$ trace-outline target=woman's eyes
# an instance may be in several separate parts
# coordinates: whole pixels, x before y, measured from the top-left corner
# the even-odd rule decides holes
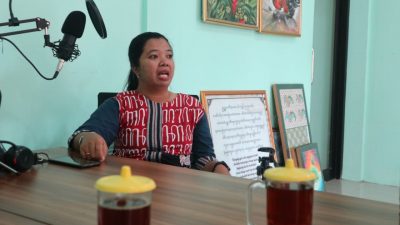
[[[148,58],[152,59],[156,59],[158,56],[154,54],[148,56],[150,57]]]
[[[157,59],[158,57],[159,56],[155,54],[153,55],[149,55],[149,59]],[[173,54],[168,54],[167,53],[166,58],[171,59],[173,58]]]

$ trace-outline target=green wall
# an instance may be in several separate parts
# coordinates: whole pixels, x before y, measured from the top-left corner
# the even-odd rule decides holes
[[[329,0],[319,0],[315,2],[315,7],[314,18],[314,39],[313,43],[314,53],[314,73],[311,92],[310,117],[310,126],[312,134],[312,140],[318,144],[318,149],[322,168],[327,168],[329,161],[330,128],[331,95],[332,65],[333,58],[334,24],[335,1]]]
[[[303,10],[302,37],[296,37],[260,34],[252,30],[203,23],[201,19],[201,0],[165,0],[134,1],[122,0],[117,2],[111,1],[95,1],[103,15],[108,33],[107,39],[100,39],[88,17],[84,34],[77,42],[83,54],[73,62],[67,62],[57,79],[53,81],[47,81],[39,77],[31,67],[8,42],[1,43],[3,49],[0,55],[0,88],[3,94],[3,100],[0,110],[0,138],[8,140],[36,149],[58,146],[65,146],[68,136],[86,119],[97,106],[97,93],[101,91],[118,91],[123,89],[129,67],[127,51],[130,40],[142,31],[157,31],[165,34],[170,40],[175,51],[176,71],[172,87],[173,91],[198,94],[200,90],[252,90],[257,89],[268,90],[270,104],[272,99],[270,93],[272,83],[304,83],[307,101],[310,102],[311,64],[311,54],[313,34],[314,1],[304,1]],[[87,14],[84,1],[55,2],[48,0],[31,2],[13,1],[14,14],[20,19],[39,17],[45,18],[51,22],[50,33],[52,42],[62,37],[60,29],[68,13],[74,10],[81,10]],[[43,32],[33,33],[8,37],[19,46],[45,75],[52,76],[58,60],[51,55],[51,50],[43,47]],[[9,17],[7,1],[3,0],[0,15],[0,21],[7,21]],[[7,31],[11,28],[1,28]]]
[[[316,59],[322,61],[315,66],[315,82],[322,78],[322,87],[313,82],[313,88],[323,90],[329,87],[330,74],[328,76],[330,55],[326,53],[329,49],[330,30],[314,34],[314,14],[316,30],[324,23],[331,23],[328,15],[314,9],[315,0],[303,1],[302,37],[295,37],[261,34],[251,30],[204,23],[201,19],[201,0],[138,0],[132,1],[96,1],[107,27],[108,39],[101,39],[97,34],[88,16],[84,36],[76,41],[82,53],[74,62],[67,62],[56,81],[47,81],[39,77],[34,70],[7,41],[0,44],[0,87],[3,97],[0,113],[0,138],[36,149],[66,145],[67,137],[97,108],[97,93],[101,91],[119,91],[123,88],[129,68],[127,48],[131,39],[142,31],[157,31],[165,34],[170,40],[175,50],[176,72],[172,87],[173,91],[197,94],[202,90],[234,90],[263,89],[269,93],[270,110],[273,114],[273,125],[276,126],[270,93],[272,83],[304,83],[311,120],[319,121],[312,128],[312,139],[322,142],[328,138],[327,128],[321,113],[327,113],[328,109],[320,106],[316,97],[311,98],[311,51],[314,44],[322,47],[316,51]],[[395,10],[400,6],[397,0],[389,0],[391,7],[386,7],[375,0],[353,0],[351,4],[348,79],[343,178],[395,185],[399,183],[399,152],[395,143],[397,132],[399,105],[391,97],[397,96],[394,91],[399,80],[394,71],[400,58],[397,38],[400,32],[390,21],[396,21],[400,18]],[[20,19],[41,17],[51,21],[50,32],[52,42],[62,38],[61,27],[68,13],[74,10],[80,10],[87,13],[84,1],[58,2],[47,0],[33,2],[13,1],[13,13]],[[30,58],[44,75],[52,76],[58,60],[53,57],[49,48],[43,48],[43,31],[8,37]],[[9,20],[8,1],[2,0],[0,4],[0,22]],[[32,28],[32,24],[25,24],[18,27],[0,27],[0,32]],[[327,167],[327,148],[321,147],[322,168]],[[326,7],[333,7],[332,2],[324,2]]]
[[[399,185],[400,179],[400,153],[396,140],[400,133],[397,128],[400,123],[400,104],[396,100],[399,78],[397,70],[400,59],[400,46],[397,41],[400,34],[397,22],[400,18],[397,10],[400,6],[400,2],[396,0],[388,0],[383,4],[377,0],[353,0],[351,4],[350,14],[348,72],[346,103],[345,134],[343,172],[343,179],[357,180],[392,185]]]
[[[61,28],[67,15],[74,10],[81,10],[87,15],[85,31],[81,39],[76,40],[82,55],[72,62],[66,62],[57,79],[53,81],[47,81],[41,78],[34,70],[8,42],[1,43],[0,66],[0,89],[3,95],[3,99],[0,111],[0,139],[6,139],[33,149],[37,149],[58,146],[66,146],[66,140],[73,130],[86,119],[97,106],[97,92],[102,91],[111,91],[122,90],[129,68],[129,62],[127,56],[127,47],[132,37],[141,31],[141,2],[124,0],[117,3],[113,1],[97,1],[96,3],[102,13],[108,32],[108,39],[101,39],[96,32],[91,22],[86,9],[85,1],[57,1],[43,0],[39,1],[13,1],[13,10],[16,17],[23,19],[39,17],[45,18],[51,22],[49,32],[52,42],[62,38]],[[24,52],[45,76],[50,77],[54,74],[58,59],[52,56],[51,48],[43,48],[44,41],[42,32],[32,33],[8,37]],[[0,21],[8,21],[9,17],[8,6],[8,1],[0,0]],[[1,31],[20,30],[35,27],[34,24],[26,24],[15,28],[1,27]]]

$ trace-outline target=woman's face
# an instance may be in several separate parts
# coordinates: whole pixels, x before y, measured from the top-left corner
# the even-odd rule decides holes
[[[139,66],[133,68],[133,69],[139,80],[139,88],[149,88],[168,87],[173,79],[174,71],[174,67],[173,52],[170,46],[166,40],[161,38],[159,39],[151,39],[147,41],[145,45],[141,56],[139,60]]]

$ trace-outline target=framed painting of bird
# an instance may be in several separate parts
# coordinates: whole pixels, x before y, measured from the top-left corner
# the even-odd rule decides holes
[[[302,0],[261,0],[260,7],[260,21],[259,32],[264,33],[281,34],[286,35],[301,36],[301,24]]]

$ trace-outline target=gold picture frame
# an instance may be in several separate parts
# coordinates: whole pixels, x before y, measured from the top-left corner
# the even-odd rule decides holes
[[[243,90],[239,91],[201,91],[201,102],[206,113],[210,127],[210,131],[213,141],[215,152],[217,159],[225,161],[231,169],[231,175],[233,176],[251,179],[257,179],[257,165],[259,162],[259,157],[264,154],[258,150],[261,148],[266,147],[275,149],[275,146],[266,91],[264,90]],[[274,154],[275,161],[277,161],[277,154]]]
[[[259,20],[260,4],[259,0],[202,0],[202,13],[203,21],[209,23],[222,25],[226,25],[235,27],[248,29],[257,30],[259,26]]]
[[[260,0],[260,13],[259,11],[260,19],[259,32],[264,33],[277,34],[297,36],[301,36],[302,14],[302,0]]]

